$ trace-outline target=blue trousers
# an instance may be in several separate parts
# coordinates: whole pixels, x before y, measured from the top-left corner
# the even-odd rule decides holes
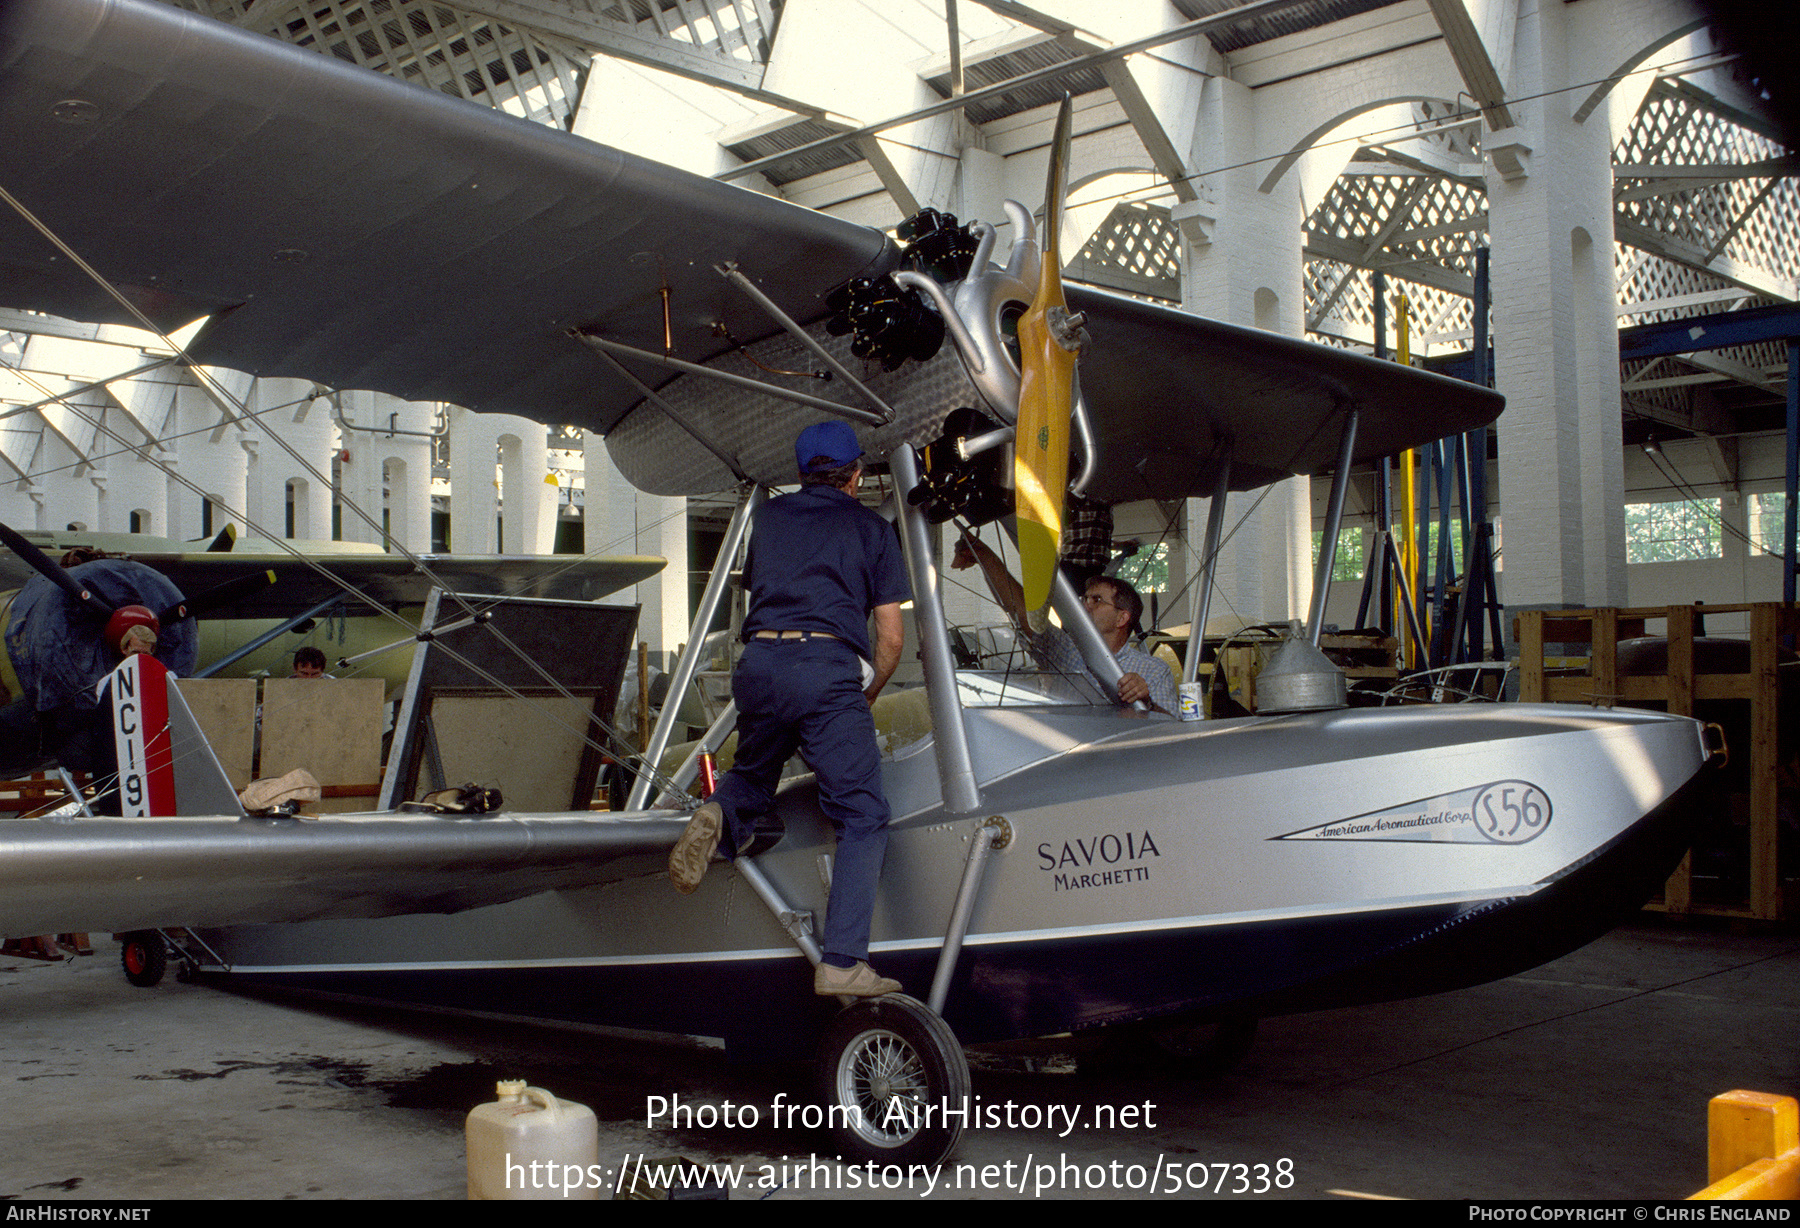
[[[712,797],[724,810],[731,853],[747,842],[757,818],[771,810],[782,768],[797,749],[816,775],[821,809],[834,826],[837,840],[823,944],[824,953],[866,960],[875,895],[885,852],[890,811],[882,790],[879,755],[872,714],[861,689],[861,661],[843,641],[822,638],[790,641],[750,640],[733,678],[733,696],[738,708],[736,761]]]

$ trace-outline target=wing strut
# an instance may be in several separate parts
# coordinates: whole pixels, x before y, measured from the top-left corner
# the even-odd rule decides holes
[[[767,488],[751,485],[741,489],[738,505],[721,541],[716,562],[700,600],[685,649],[672,672],[668,694],[642,756],[644,766],[633,785],[625,809],[638,810],[646,808],[653,783],[658,783],[660,760],[669,743],[681,707],[705,647],[706,633],[726,592],[742,545],[749,535],[754,514],[768,496]]]
[[[634,386],[647,400],[659,408],[687,434],[721,461],[740,483],[748,480],[737,460],[715,444],[698,428],[664,398],[648,386],[603,347],[595,345],[595,353],[624,379]]]
[[[967,814],[981,805],[981,795],[964,720],[938,578],[937,558],[925,512],[903,495],[920,485],[918,454],[910,444],[899,443],[888,454],[898,497],[893,501],[901,527],[901,540],[914,598],[914,612],[933,728],[934,750],[939,773],[941,794],[946,811]]]
[[[1189,643],[1183,670],[1183,681],[1190,683],[1198,680],[1198,669],[1203,653],[1205,626],[1208,619],[1214,579],[1221,542],[1227,496],[1230,486],[1231,460],[1231,441],[1227,439],[1219,460],[1215,485],[1209,502],[1202,557],[1202,568],[1194,615],[1190,625]]]
[[[774,320],[803,344],[831,369],[837,377],[845,381],[875,411],[876,417],[866,420],[875,425],[887,425],[895,420],[897,412],[844,366],[741,272],[735,264],[718,265],[718,270],[728,281],[756,303]],[[862,414],[849,406],[834,406],[833,412],[843,416],[862,418]]]
[[[1331,574],[1335,561],[1337,542],[1360,416],[1358,408],[1353,404],[1344,406],[1346,415],[1340,441],[1339,453],[1331,487],[1322,543],[1315,571],[1312,604],[1308,625],[1310,643],[1317,648],[1321,636]]]
[[[881,425],[879,416],[864,410],[752,378],[645,350],[571,328],[569,335],[600,351],[641,360],[689,375],[719,381],[770,396],[780,398],[873,425]]]
[[[311,619],[322,615],[329,609],[345,601],[344,594],[335,593],[314,606],[281,622],[271,629],[209,665],[195,672],[194,677],[199,678],[215,676],[238,661]]]

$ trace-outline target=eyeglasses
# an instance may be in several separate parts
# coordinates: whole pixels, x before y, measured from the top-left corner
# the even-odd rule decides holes
[[[1127,608],[1120,605],[1103,594],[1097,593],[1088,593],[1083,595],[1082,601],[1085,606],[1111,606],[1117,609]]]

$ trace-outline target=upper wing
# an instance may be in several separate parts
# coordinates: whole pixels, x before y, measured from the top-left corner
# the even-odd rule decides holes
[[[663,494],[705,493],[731,485],[736,474],[566,333],[572,327],[698,362],[726,353],[717,323],[775,367],[813,364],[714,269],[735,261],[789,314],[847,358],[850,339],[823,337],[824,295],[848,279],[892,270],[899,254],[880,232],[645,160],[148,0],[11,0],[0,8],[0,132],[8,151],[6,186],[158,323],[213,317],[188,349],[199,360],[259,374],[292,375],[603,431],[621,471],[641,488]],[[1231,440],[1235,488],[1322,469],[1333,460],[1337,406],[1360,406],[1359,460],[1490,422],[1502,405],[1495,393],[1336,350],[1071,286],[1071,307],[1088,312],[1092,336],[1079,376],[1101,450],[1101,476],[1088,492],[1114,501],[1210,494],[1221,441]],[[789,441],[819,411],[626,360],[747,476],[774,484],[793,480]],[[0,215],[0,303],[93,320],[126,320],[117,304],[9,210]],[[871,452],[932,439],[950,408],[979,401],[947,348],[934,361],[869,380],[899,412],[895,423],[863,434]],[[799,380],[812,395],[851,402],[842,384]]]
[[[296,543],[306,556],[272,550],[194,551],[179,542],[136,535],[31,530],[23,536],[54,557],[76,546],[91,546],[148,565],[168,577],[189,598],[241,576],[274,571],[277,583],[234,603],[208,610],[202,618],[282,618],[295,615],[337,595],[348,599],[353,614],[369,608],[356,597],[358,593],[389,608],[422,604],[435,583],[457,593],[594,601],[654,576],[667,562],[656,556],[566,556],[420,555],[428,575],[408,559],[373,548],[346,550],[343,543]],[[36,572],[10,551],[0,551],[0,590],[19,587]]]
[[[633,156],[150,0],[9,0],[0,7],[0,136],[7,150],[4,186],[166,331],[206,314],[215,318],[187,348],[197,360],[261,375],[288,375],[607,431],[638,395],[565,331],[582,324],[650,350],[664,348],[663,287],[680,356],[698,362],[730,347],[712,331],[720,320],[741,340],[768,336],[775,326],[713,269],[737,261],[789,314],[811,320],[835,285],[893,262],[893,244],[880,232]],[[10,209],[0,210],[0,303],[88,320],[136,322]],[[652,386],[668,376],[645,367]]]
[[[1068,294],[1071,309],[1088,314],[1092,344],[1083,350],[1079,379],[1092,413],[1102,465],[1087,494],[1112,502],[1211,495],[1218,460],[1228,443],[1231,454],[1230,489],[1253,489],[1293,474],[1320,474],[1336,464],[1342,407],[1354,404],[1360,413],[1354,463],[1363,463],[1489,423],[1503,410],[1504,398],[1492,390],[1344,350],[1231,324],[1073,284]]]
[[[1355,462],[1362,463],[1493,421],[1505,400],[1491,390],[1390,362],[1070,284],[1069,307],[1086,315],[1091,341],[1082,351],[1077,378],[1093,427],[1100,466],[1086,493],[1109,502],[1210,496],[1225,451],[1231,454],[1230,487],[1236,491],[1258,487],[1295,473],[1321,473],[1335,464],[1344,407],[1354,405],[1360,414]],[[777,398],[739,390],[696,375],[681,375],[660,394],[707,438],[729,440],[735,462],[751,478],[773,484],[792,481],[791,441],[799,427],[822,416]],[[606,441],[614,461],[634,486],[662,495],[697,494],[726,487],[733,477],[710,452],[662,412],[646,404],[626,415]],[[866,383],[896,407],[895,423],[858,430],[866,448],[877,456],[902,441],[918,444],[935,438],[951,409],[982,402],[948,344],[933,360],[871,375]],[[788,369],[809,360],[795,341],[779,335],[751,348],[758,361]],[[815,339],[851,364],[848,337],[831,337],[815,326]],[[839,384],[822,384],[813,394],[851,404],[854,396]]]

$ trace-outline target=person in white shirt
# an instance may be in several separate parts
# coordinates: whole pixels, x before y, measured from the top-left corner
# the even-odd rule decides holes
[[[1173,716],[1179,707],[1172,671],[1163,662],[1127,644],[1144,606],[1134,587],[1120,578],[1101,575],[1088,580],[1083,598],[1085,611],[1123,672],[1118,688],[1120,704],[1147,701],[1154,709]],[[1068,674],[1086,677],[1099,687],[1068,634],[1057,628],[1035,633],[1027,621],[1022,587],[992,550],[966,533],[959,542],[951,566],[957,570],[979,565],[992,591],[1046,667]]]

